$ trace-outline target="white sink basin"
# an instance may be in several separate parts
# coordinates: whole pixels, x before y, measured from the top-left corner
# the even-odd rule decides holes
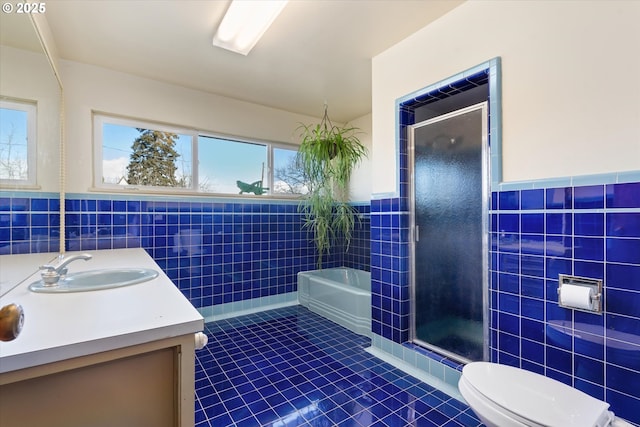
[[[92,270],[68,274],[59,280],[57,284],[47,285],[41,280],[34,282],[29,285],[29,289],[34,292],[43,293],[58,293],[81,292],[108,289],[132,285],[152,280],[158,276],[158,272],[152,269],[134,268],[118,268],[110,269]]]

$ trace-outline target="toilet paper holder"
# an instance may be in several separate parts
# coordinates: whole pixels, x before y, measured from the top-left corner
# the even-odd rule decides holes
[[[593,313],[602,313],[602,294],[603,282],[601,279],[589,278],[567,275],[563,274],[559,274],[558,297],[558,302],[560,306],[567,308]],[[566,285],[591,288],[591,292],[589,308],[585,308],[568,305],[563,304],[561,296],[562,294],[562,286]]]

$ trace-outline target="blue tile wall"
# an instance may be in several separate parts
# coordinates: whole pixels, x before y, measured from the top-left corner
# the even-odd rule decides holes
[[[640,391],[637,386],[640,382],[640,182],[604,185],[497,192],[492,193],[490,256],[491,263],[490,300],[491,361],[517,366],[560,380],[609,403],[616,414],[640,424]],[[374,333],[398,343],[409,341],[410,323],[408,210],[403,198],[372,200],[371,218],[372,329]],[[562,308],[557,303],[558,273],[604,279],[604,313],[600,315]]]
[[[0,192],[0,254],[18,254],[52,252],[58,252],[60,243],[60,226],[59,221],[60,209],[59,196],[56,194]]]
[[[389,199],[373,200],[371,204],[371,269],[372,311],[372,332],[397,343],[402,343],[409,340],[410,316],[409,267],[409,216],[406,199],[395,198]]]
[[[151,255],[197,308],[296,291],[296,275],[299,270],[315,269],[315,249],[302,225],[297,202],[206,200],[145,199],[126,197],[93,199],[79,196],[65,200],[66,250],[71,251],[142,247]],[[18,254],[42,252],[58,252],[60,245],[60,203],[58,194],[17,192],[0,192],[0,254]],[[370,271],[370,205],[357,204],[358,217],[349,247],[339,242],[326,260],[324,267],[345,266]]]
[[[163,199],[145,200],[129,198],[99,199],[80,198],[66,199],[66,246],[68,251],[142,247],[148,252],[196,308],[206,307],[293,292],[297,289],[297,271],[316,269],[315,249],[306,231],[302,228],[303,218],[299,212],[297,202],[218,200],[211,201]],[[350,246],[337,245],[324,263],[322,267],[344,266],[369,270],[369,205],[357,205],[359,216]]]
[[[640,182],[499,192],[492,193],[491,230],[491,361],[522,367],[562,381],[609,403],[617,414],[634,422],[640,422],[640,339]],[[558,305],[558,273],[604,279],[604,313],[600,315],[563,308]]]
[[[337,248],[333,256],[341,256],[342,260],[338,262],[340,265],[370,272],[371,233],[370,214],[370,204],[364,205],[357,205],[358,215],[354,228],[351,241],[348,247],[344,245]]]

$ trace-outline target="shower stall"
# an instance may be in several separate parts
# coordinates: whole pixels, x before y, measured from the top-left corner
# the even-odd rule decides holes
[[[488,360],[488,246],[489,152],[487,128],[487,103],[483,102],[413,124],[408,130],[409,149],[411,245],[412,338],[413,342],[461,362]]]

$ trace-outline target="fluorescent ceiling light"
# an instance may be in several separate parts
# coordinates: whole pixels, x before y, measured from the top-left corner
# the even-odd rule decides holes
[[[221,47],[244,55],[248,54],[279,14],[287,3],[287,0],[274,1],[260,0],[233,0],[222,21],[213,39],[213,45]]]

